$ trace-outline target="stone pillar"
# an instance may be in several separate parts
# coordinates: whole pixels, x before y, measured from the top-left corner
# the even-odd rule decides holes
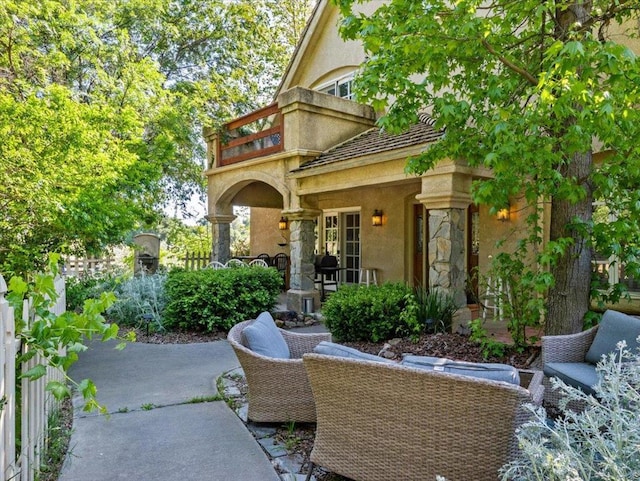
[[[210,215],[206,217],[212,223],[212,260],[225,263],[230,259],[230,223],[237,217],[234,215]]]
[[[453,322],[463,321],[469,318],[470,314],[466,304],[466,268],[465,257],[466,243],[465,238],[466,210],[471,203],[471,185],[473,177],[479,174],[462,163],[449,160],[444,160],[422,177],[422,191],[416,197],[429,212],[428,224],[429,228],[428,259],[429,287],[440,289],[452,295],[460,308]]]
[[[441,289],[453,296],[458,306],[466,305],[465,287],[466,283],[465,256],[465,218],[466,210],[454,208],[448,209],[429,209],[429,242],[428,246],[429,274],[429,284],[431,288]]]
[[[303,297],[313,297],[314,311],[320,307],[320,298],[319,293],[315,288],[315,269],[314,265],[315,255],[315,231],[316,221],[319,211],[300,209],[299,210],[282,212],[289,219],[290,235],[290,288],[287,294],[287,309],[299,312],[303,312]]]

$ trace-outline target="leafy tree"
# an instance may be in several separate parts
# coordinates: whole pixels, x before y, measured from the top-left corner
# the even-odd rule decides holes
[[[633,51],[620,42],[627,38],[637,38],[638,2],[605,0],[582,1],[496,0],[425,1],[390,0],[368,16],[357,12],[358,0],[335,0],[344,16],[342,32],[346,38],[362,40],[368,58],[355,82],[360,101],[371,102],[377,110],[389,109],[379,124],[387,130],[400,131],[416,121],[419,110],[430,111],[438,128],[447,128],[445,137],[407,165],[410,171],[421,175],[443,158],[464,159],[471,165],[491,168],[495,178],[474,183],[473,200],[499,208],[513,196],[523,196],[530,209],[527,219],[529,229],[519,251],[533,253],[540,269],[530,268],[538,292],[547,294],[546,333],[553,334],[579,331],[588,310],[591,287],[591,260],[593,248],[605,256],[616,255],[631,273],[638,275],[640,195],[640,110],[640,65]],[[592,218],[593,199],[605,204],[617,220],[603,223]],[[544,242],[540,224],[546,203],[551,210],[550,242]],[[593,154],[595,148],[607,154],[602,163],[594,165]],[[619,286],[610,293],[614,301],[622,291]]]
[[[255,107],[254,102],[270,96],[292,46],[279,22],[282,14],[271,1],[181,0],[174,2],[166,0],[80,0],[73,2],[43,0],[36,2],[12,1],[0,3],[0,186],[0,202],[3,214],[0,224],[0,270],[22,272],[32,269],[37,260],[43,265],[46,251],[95,252],[107,245],[121,241],[125,233],[156,221],[160,208],[169,202],[186,203],[194,193],[203,193],[201,125],[205,122],[218,123]],[[285,5],[300,5],[299,19],[308,14],[300,0],[289,0]]]

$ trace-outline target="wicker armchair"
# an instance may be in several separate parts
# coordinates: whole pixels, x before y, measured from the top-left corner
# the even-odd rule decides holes
[[[526,388],[502,382],[492,381],[433,371],[427,371],[399,365],[311,354],[306,354],[304,360],[316,403],[317,427],[311,461],[334,472],[360,481],[415,480],[435,480],[438,474],[450,481],[494,481],[498,479],[498,470],[518,452],[514,430],[530,416],[523,406],[524,402],[542,403],[541,372],[536,372]]]
[[[584,362],[586,354],[592,344],[597,332],[599,325],[587,330],[573,334],[565,335],[543,336],[541,340],[542,349],[541,354],[543,366],[551,362],[574,363],[579,363]],[[550,378],[544,375],[543,384],[545,391],[544,397],[546,405],[554,407],[558,406],[561,395],[558,391],[552,389]],[[581,411],[584,406],[574,403],[569,405],[569,408],[576,411]]]
[[[289,348],[291,355],[291,359],[275,359],[263,356],[252,351],[243,344],[242,331],[251,321],[237,323],[229,332],[227,338],[235,352],[244,371],[248,387],[248,419],[257,422],[315,422],[316,418],[314,401],[302,360],[302,355],[313,350],[316,345],[324,340],[331,341],[331,335],[327,333],[311,334],[296,333],[280,329],[282,335]]]

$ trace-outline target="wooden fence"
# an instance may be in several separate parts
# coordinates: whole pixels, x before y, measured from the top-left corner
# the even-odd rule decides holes
[[[110,257],[100,258],[74,257],[70,257],[65,259],[64,265],[62,269],[62,274],[66,276],[83,277],[81,276],[89,274],[89,275],[108,270],[111,268],[114,263],[115,259]]]
[[[212,252],[187,252],[185,256],[185,269],[190,270],[198,270],[203,268],[207,266],[212,260]]]
[[[56,369],[47,368],[47,374],[34,381],[16,379],[16,367],[24,373],[38,364],[45,364],[39,355],[21,365],[17,365],[17,356],[27,351],[28,346],[22,346],[20,340],[16,338],[15,312],[8,304],[5,298],[7,287],[4,279],[0,274],[0,474],[3,480],[33,481],[40,466],[40,457],[45,453],[49,414],[59,407],[54,397],[44,389],[50,380],[64,382],[64,373]],[[51,311],[59,315],[65,311],[65,282],[61,276],[54,281],[59,298]],[[25,301],[23,308],[23,322],[28,326],[30,321],[29,316],[30,301]],[[21,442],[19,451],[16,442],[19,431]],[[18,412],[21,414],[20,429],[17,428]],[[17,383],[21,383],[19,389]]]

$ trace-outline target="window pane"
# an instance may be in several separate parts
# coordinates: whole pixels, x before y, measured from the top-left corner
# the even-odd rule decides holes
[[[351,81],[347,81],[339,85],[339,96],[343,98],[348,99],[351,97],[350,87],[351,85]]]
[[[336,87],[335,83],[325,87],[318,90],[319,92],[331,95],[336,95]]]
[[[597,254],[595,254],[592,262],[593,266],[593,271],[597,280],[598,288],[603,289],[608,289],[610,284],[609,281],[609,274],[610,264],[608,258]]]
[[[620,283],[626,285],[629,291],[633,291],[638,292],[640,291],[640,280],[634,278],[630,275],[625,272],[624,265],[620,265],[619,270],[619,275]]]

